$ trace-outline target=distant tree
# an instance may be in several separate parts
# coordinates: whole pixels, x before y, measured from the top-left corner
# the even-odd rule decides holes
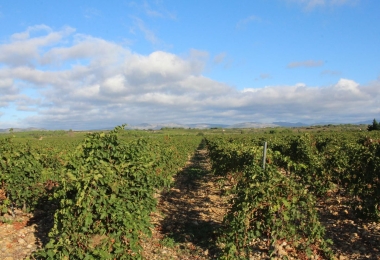
[[[380,130],[380,124],[375,120],[377,119],[373,119],[373,121],[372,125],[368,125],[368,131],[379,130]]]
[[[277,131],[273,129],[268,132],[271,134],[275,134],[276,132]]]

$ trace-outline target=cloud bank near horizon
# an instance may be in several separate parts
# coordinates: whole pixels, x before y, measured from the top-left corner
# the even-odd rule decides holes
[[[133,52],[130,48],[118,43],[78,33],[70,26],[57,31],[45,25],[29,27],[25,32],[13,34],[6,43],[0,44],[0,112],[1,128],[9,127],[30,126],[52,129],[86,129],[112,126],[124,123],[133,124],[146,122],[153,123],[169,122],[190,123],[206,122],[213,123],[231,123],[251,121],[262,122],[284,121],[309,123],[322,121],[351,122],[371,119],[380,112],[380,80],[378,79],[367,85],[360,85],[353,80],[342,78],[335,84],[328,86],[309,86],[303,83],[291,85],[267,86],[260,88],[246,88],[241,90],[205,76],[204,72],[208,62],[214,62],[207,52],[191,49],[187,55],[180,56],[169,52],[157,51],[144,55]],[[290,68],[301,67],[317,67],[323,65],[322,61],[309,60],[288,64]]]

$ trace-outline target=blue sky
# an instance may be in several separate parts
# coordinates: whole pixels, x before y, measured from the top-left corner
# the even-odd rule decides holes
[[[33,126],[51,129],[89,129],[113,126],[124,123],[132,124],[147,123],[209,123],[270,122],[279,121],[312,123],[323,122],[349,123],[380,118],[380,2],[369,0],[317,0],[189,1],[27,1],[0,1],[0,128]]]

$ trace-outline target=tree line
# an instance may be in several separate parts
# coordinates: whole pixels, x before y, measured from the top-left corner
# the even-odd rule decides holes
[[[375,120],[377,119],[373,119],[373,121],[372,125],[368,125],[368,126],[367,130],[370,131],[376,130],[380,130],[380,124]]]

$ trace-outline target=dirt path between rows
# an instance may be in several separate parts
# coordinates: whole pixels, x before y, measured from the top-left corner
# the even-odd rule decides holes
[[[144,244],[144,257],[147,259],[215,259],[219,254],[219,250],[216,244],[216,231],[219,227],[227,210],[228,206],[226,197],[221,195],[221,189],[218,184],[218,177],[215,177],[210,171],[210,166],[206,149],[202,143],[198,149],[181,172],[176,175],[174,186],[169,191],[161,193],[159,200],[158,213],[152,214],[152,219],[155,227],[152,237],[148,243]]]

